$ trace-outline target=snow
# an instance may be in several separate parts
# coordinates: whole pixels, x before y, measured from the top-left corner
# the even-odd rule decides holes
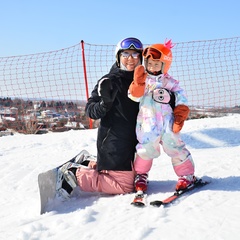
[[[38,187],[37,180],[38,174],[55,167],[71,158],[83,149],[88,150],[91,154],[96,154],[96,147],[97,129],[89,130],[72,130],[67,132],[38,135],[26,135],[16,134],[12,136],[5,136],[0,138],[0,165],[1,173],[0,184],[1,188],[0,207],[0,239],[16,240],[59,239],[104,240],[118,240],[122,239],[141,240],[172,240],[179,239],[235,240],[239,239],[240,230],[239,226],[240,210],[240,113],[219,118],[209,118],[186,121],[182,132],[182,136],[194,158],[196,169],[196,175],[212,182],[200,190],[190,195],[169,207],[156,208],[149,205],[142,209],[133,207],[130,203],[134,196],[133,194],[111,196],[98,193],[83,193],[76,190],[72,199],[57,206],[55,210],[42,215],[39,214],[40,208]],[[172,168],[169,157],[163,152],[159,158],[155,160],[149,178],[148,202],[151,200],[162,199],[173,192],[177,177]]]

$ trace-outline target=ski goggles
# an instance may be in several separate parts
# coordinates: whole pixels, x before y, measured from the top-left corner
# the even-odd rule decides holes
[[[150,48],[146,48],[143,52],[143,57],[146,58],[150,57],[151,58],[154,60],[160,60],[162,53],[156,49],[154,48],[148,47]]]
[[[142,50],[143,46],[141,42],[139,42],[141,41],[135,38],[127,38],[123,40],[120,44],[121,49],[131,49]]]
[[[130,56],[134,58],[135,59],[139,58],[140,54],[141,53],[135,52],[132,53],[123,51],[122,53],[121,51],[121,56],[124,58],[129,58]]]

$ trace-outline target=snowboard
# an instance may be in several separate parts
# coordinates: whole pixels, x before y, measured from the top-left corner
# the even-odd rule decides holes
[[[48,211],[47,207],[48,205],[48,203],[50,203],[54,200],[56,193],[56,189],[57,175],[58,169],[56,168],[54,169],[53,169],[43,173],[40,173],[38,176],[38,182],[40,197],[40,214],[42,214]]]
[[[49,211],[51,211],[51,205],[58,196],[57,188],[57,184],[58,170],[65,164],[70,162],[74,163],[81,164],[82,167],[87,167],[84,165],[82,165],[84,161],[87,161],[87,157],[92,156],[93,158],[97,158],[94,156],[89,154],[87,150],[82,150],[81,152],[68,161],[55,168],[39,174],[38,177],[38,182],[40,197],[40,214],[43,214]]]

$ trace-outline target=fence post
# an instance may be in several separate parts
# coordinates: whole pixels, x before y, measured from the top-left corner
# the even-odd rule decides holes
[[[85,41],[81,40],[82,54],[83,67],[84,75],[85,85],[86,95],[86,99],[87,101],[89,97],[88,84],[87,76],[86,65],[85,57],[84,46],[84,42]],[[93,127],[92,119],[89,118],[89,128],[92,129]]]

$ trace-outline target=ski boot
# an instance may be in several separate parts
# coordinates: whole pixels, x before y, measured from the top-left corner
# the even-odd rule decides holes
[[[179,178],[175,188],[177,190],[175,191],[183,190],[189,187],[195,183],[196,180],[197,182],[197,178],[193,175],[187,175],[189,176],[184,176]]]
[[[146,192],[147,188],[148,180],[147,182],[148,174],[137,174],[135,178],[135,183],[134,181],[135,187],[135,191],[137,192],[139,191]]]

